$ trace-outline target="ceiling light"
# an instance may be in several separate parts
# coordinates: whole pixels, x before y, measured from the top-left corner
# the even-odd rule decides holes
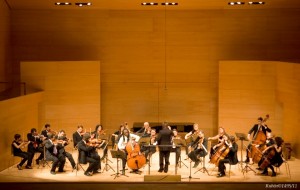
[[[56,2],[55,5],[63,6],[66,5],[71,5],[71,3],[67,2]]]
[[[87,6],[91,6],[93,4],[90,2],[87,2],[83,3],[76,3],[74,4],[80,7]]]
[[[152,2],[145,2],[141,3],[141,5],[146,6],[151,6],[158,5],[158,3]]]

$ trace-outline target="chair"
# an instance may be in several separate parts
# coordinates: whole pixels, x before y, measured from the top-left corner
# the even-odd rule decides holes
[[[291,175],[289,165],[287,161],[285,160],[283,160],[284,165],[285,163],[286,172],[289,178],[291,179]],[[280,173],[280,167],[276,167],[275,165],[275,169],[276,173]],[[279,170],[279,172],[276,171]]]
[[[9,160],[8,171],[9,173],[10,168],[12,168],[15,164],[15,158],[18,157],[13,154],[13,149],[11,146],[11,155],[10,153],[11,157]],[[19,158],[22,160],[22,159],[20,156]]]
[[[46,165],[50,168],[51,168],[50,164],[47,162],[52,162],[46,159],[46,149],[44,145],[43,149],[44,155],[43,159],[39,161],[38,168],[39,168],[41,164],[44,168]]]
[[[80,163],[80,156],[79,151],[77,147],[74,148],[78,150],[77,162],[76,165],[76,175],[77,177],[77,173],[80,168],[85,172],[86,172],[86,169],[84,169],[83,164]]]

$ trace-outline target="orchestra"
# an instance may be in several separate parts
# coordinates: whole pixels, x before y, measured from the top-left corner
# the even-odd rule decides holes
[[[119,130],[112,134],[114,138],[112,150],[122,151],[125,156],[121,157],[122,163],[122,175],[125,175],[126,166],[132,169],[132,173],[142,174],[140,170],[149,160],[154,153],[159,149],[159,165],[158,172],[168,172],[170,163],[169,158],[171,152],[176,152],[176,168],[181,154],[181,147],[185,148],[189,160],[194,163],[193,168],[197,168],[205,156],[209,153],[209,163],[218,167],[218,172],[217,177],[221,177],[225,176],[225,163],[237,164],[238,160],[237,155],[238,146],[234,137],[226,133],[224,127],[219,127],[218,134],[212,137],[206,138],[203,130],[200,129],[197,123],[193,124],[193,129],[181,138],[176,128],[172,129],[167,123],[163,123],[162,127],[157,134],[155,129],[150,127],[149,122],[145,122],[141,129],[134,133],[129,130],[127,122],[120,125]],[[17,167],[21,171],[23,164],[27,162],[25,169],[32,169],[32,162],[35,152],[41,153],[36,160],[37,165],[43,159],[53,162],[49,173],[55,175],[57,166],[60,173],[64,172],[65,163],[67,158],[71,164],[72,170],[77,168],[72,153],[66,151],[65,147],[73,141],[74,148],[78,149],[78,160],[80,164],[90,163],[83,175],[91,176],[97,173],[101,173],[101,160],[108,155],[108,138],[104,138],[107,134],[102,125],[98,124],[93,132],[87,132],[82,125],[78,125],[77,129],[73,134],[73,139],[66,138],[65,130],[54,131],[50,128],[50,124],[46,124],[44,129],[40,135],[34,127],[27,135],[27,141],[23,141],[20,134],[15,134],[14,139],[11,145],[13,155],[23,158]],[[268,175],[268,168],[272,171],[271,177],[277,176],[274,167],[278,167],[283,163],[282,154],[283,139],[280,137],[273,137],[270,129],[265,122],[269,118],[268,114],[265,119],[261,117],[258,118],[258,123],[253,126],[247,136],[250,142],[246,150],[247,162],[252,163],[257,163],[257,170],[261,171],[261,175]],[[217,143],[211,145],[208,150],[208,141],[216,141]],[[103,148],[103,156],[100,157],[97,150]],[[139,140],[144,138],[144,144],[139,144]],[[27,146],[27,153],[21,150]]]

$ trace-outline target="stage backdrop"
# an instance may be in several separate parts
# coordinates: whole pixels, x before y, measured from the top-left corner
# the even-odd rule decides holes
[[[250,61],[221,61],[219,65],[219,93],[218,104],[219,112],[218,116],[219,126],[224,126],[229,134],[235,134],[235,132],[247,133],[257,121],[258,116],[265,117],[266,113],[270,115],[270,118],[267,122],[274,135],[283,137],[286,142],[292,142],[294,154],[300,153],[299,143],[300,143],[299,137],[300,105],[300,65],[292,63],[280,62]]]

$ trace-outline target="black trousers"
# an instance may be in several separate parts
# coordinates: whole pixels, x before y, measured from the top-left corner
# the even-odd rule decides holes
[[[50,155],[50,156],[46,158],[46,160],[54,162],[52,164],[51,171],[55,172],[55,170],[57,166],[59,167],[59,171],[63,171],[63,170],[65,163],[66,159],[65,161],[65,156],[61,155],[56,156],[52,155]]]
[[[170,153],[169,149],[168,151],[159,151],[159,159],[160,169],[168,169],[169,161]]]
[[[19,164],[21,167],[27,160],[27,166],[31,166],[33,157],[33,154],[29,152],[20,152],[22,153],[17,153],[13,155],[16,156],[17,156],[22,158],[21,162]]]
[[[218,170],[219,172],[223,174],[225,174],[225,168],[226,170],[225,163],[229,163],[229,159],[221,159],[220,161],[219,159]]]
[[[97,170],[98,166],[98,161],[95,159],[91,157],[86,157],[86,161],[90,164],[89,165],[86,171],[87,172],[92,172]]]

